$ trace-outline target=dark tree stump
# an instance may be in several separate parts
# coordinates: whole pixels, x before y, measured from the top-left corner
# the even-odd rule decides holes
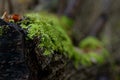
[[[77,68],[75,68],[75,67],[72,60],[69,59],[64,55],[58,51],[59,52],[54,52],[47,56],[43,55],[43,49],[41,48],[36,47],[37,45],[36,39],[30,40],[26,40],[25,37],[25,32],[17,25],[13,23],[7,23],[0,19],[0,26],[4,27],[3,28],[3,32],[1,36],[0,37],[0,80],[89,80],[101,80],[101,75],[104,79],[105,80],[115,80],[111,78],[110,73],[111,73],[110,66],[103,66],[107,64],[103,64],[102,66],[94,65],[90,67],[86,67],[81,65]],[[106,68],[101,68],[104,67]]]

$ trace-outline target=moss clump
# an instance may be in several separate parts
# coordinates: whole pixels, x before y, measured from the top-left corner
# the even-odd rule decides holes
[[[74,49],[70,39],[69,38],[66,33],[62,28],[57,17],[56,17],[52,15],[46,14],[48,15],[44,14],[38,14],[33,13],[25,15],[27,17],[23,20],[22,20],[21,24],[22,28],[26,30],[27,32],[27,37],[32,40],[35,38],[38,38],[39,39],[38,43],[39,41],[39,45],[37,47],[44,49],[44,55],[49,55],[55,52],[57,52],[62,53],[70,58],[74,58],[77,54],[78,55],[76,51]]]
[[[86,48],[95,49],[99,47],[102,47],[102,43],[94,37],[88,37],[86,38],[80,42],[79,47],[83,49]]]
[[[66,33],[63,28],[57,17],[53,15],[47,14],[38,14],[33,13],[25,15],[26,17],[20,22],[23,29],[26,30],[27,34],[27,39],[34,40],[36,38],[38,39],[38,43],[37,47],[43,49],[43,55],[47,56],[50,55],[55,52],[62,53],[66,56],[74,60],[74,63],[77,68],[79,64],[79,63],[83,65],[84,65],[88,66],[93,64],[94,63],[100,63],[100,64],[104,62],[105,60],[105,54],[107,54],[107,50],[104,49],[102,43],[100,41],[93,37],[89,37],[80,42],[79,46],[82,51],[78,53],[74,48],[71,41]]]
[[[85,38],[85,39],[81,41],[79,45],[80,49],[82,49],[82,54],[83,52],[82,56],[81,63],[85,65],[92,65],[92,63],[95,63],[100,64],[104,63],[104,62],[106,59],[108,55],[108,51],[104,48],[101,42],[94,37],[89,37]]]

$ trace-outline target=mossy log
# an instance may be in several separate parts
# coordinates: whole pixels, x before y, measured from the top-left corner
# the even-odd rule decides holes
[[[69,59],[61,52],[59,51],[55,51],[49,54],[49,55],[44,51],[45,49],[41,47],[36,46],[41,43],[38,42],[42,39],[39,39],[36,37],[29,39],[26,34],[26,30],[22,29],[19,23],[9,22],[5,22],[4,20],[0,19],[0,32],[1,30],[0,39],[0,62],[1,65],[0,72],[1,73],[0,78],[2,80],[38,80],[61,80],[65,78],[66,76],[64,72],[65,72],[66,65],[69,63]],[[49,49],[49,48],[50,47],[46,48]],[[62,52],[62,49],[61,50]],[[74,66],[73,67],[74,69]]]
[[[98,65],[94,65],[94,67],[92,67],[78,66],[79,62],[80,62],[80,54],[75,51],[70,40],[69,39],[62,29],[60,28],[59,27],[57,20],[52,17],[49,19],[44,18],[37,16],[39,15],[34,15],[34,17],[28,17],[32,15],[28,15],[25,18],[17,23],[11,22],[5,22],[4,20],[0,19],[0,59],[0,79],[3,80],[89,80],[95,80],[100,77],[102,77],[101,76],[107,80],[110,80],[109,71],[111,70],[106,65],[105,69],[99,69],[102,67]],[[98,74],[100,72],[105,74],[100,75]],[[101,72],[105,70],[107,72]]]

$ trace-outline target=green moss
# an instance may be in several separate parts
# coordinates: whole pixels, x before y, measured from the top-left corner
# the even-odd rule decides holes
[[[88,37],[86,38],[80,42],[79,47],[83,49],[86,48],[96,49],[97,47],[101,47],[102,45],[102,43],[94,37]]]
[[[39,44],[38,46],[39,48],[43,48],[44,50],[44,55],[49,55],[54,52],[57,52],[62,53],[70,58],[72,58],[76,56],[77,54],[77,53],[74,49],[71,41],[66,33],[62,28],[59,22],[58,18],[52,15],[41,14],[37,14],[33,13],[34,14],[28,14],[24,16],[26,16],[25,20],[22,21],[21,24],[22,22],[21,26],[26,30],[27,30],[27,37],[32,40],[35,38],[39,38],[40,42],[39,40]]]
[[[72,25],[73,27],[74,20],[71,19],[66,16],[62,16],[60,19],[60,22],[63,27],[66,31],[67,32],[71,31]]]
[[[33,40],[36,38],[38,38],[39,41],[37,41],[38,43],[37,47],[43,49],[43,55],[48,56],[55,52],[61,53],[73,60],[76,67],[80,64],[87,66],[92,65],[93,62],[98,63],[102,63],[104,61],[104,57],[103,54],[98,54],[98,52],[94,52],[95,49],[100,48],[98,47],[102,48],[102,53],[104,53],[105,51],[104,47],[103,49],[102,47],[102,43],[98,40],[93,37],[89,37],[82,41],[81,41],[80,45],[80,49],[82,49],[84,51],[85,48],[89,48],[93,51],[88,51],[90,52],[86,54],[85,52],[77,52],[74,48],[71,41],[66,33],[63,28],[60,21],[59,20],[56,16],[48,14],[38,14],[33,13],[25,15],[26,17],[20,22],[23,29],[27,31],[27,38],[26,40],[30,39]],[[107,53],[107,50],[106,52]]]
[[[99,54],[94,52],[89,52],[89,54],[83,54],[83,56],[81,60],[82,60],[81,63],[86,66],[91,66],[94,62],[96,64],[100,64],[104,63],[105,59],[105,56]]]
[[[88,37],[86,38],[80,42],[79,46],[82,51],[82,57],[81,61],[82,59],[81,63],[85,65],[91,65],[93,63],[101,64],[105,62],[106,58],[109,56],[108,53],[108,52],[104,47],[101,42],[102,41],[100,41],[94,37]]]

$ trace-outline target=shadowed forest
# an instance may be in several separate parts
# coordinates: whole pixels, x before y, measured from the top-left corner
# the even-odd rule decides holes
[[[0,80],[120,80],[120,0],[0,0]]]

